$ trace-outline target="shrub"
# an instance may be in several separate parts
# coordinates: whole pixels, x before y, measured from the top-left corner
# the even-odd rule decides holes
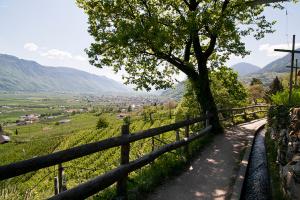
[[[285,105],[296,106],[300,106],[300,89],[294,89],[292,92],[291,101],[289,104],[289,91],[287,90],[281,91],[283,92],[278,92],[274,95],[271,96],[272,103],[276,104],[277,105]]]
[[[100,129],[108,127],[108,123],[105,118],[101,117],[99,117],[99,118],[96,125],[96,129]]]
[[[127,116],[123,118],[124,125],[125,124],[130,124],[130,116]]]

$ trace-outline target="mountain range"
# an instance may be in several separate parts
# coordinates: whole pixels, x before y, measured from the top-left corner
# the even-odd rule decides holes
[[[15,91],[34,92],[56,92],[79,93],[126,93],[132,91],[122,84],[104,76],[99,76],[75,69],[66,67],[49,67],[41,65],[36,62],[27,60],[20,59],[14,56],[4,54],[0,54],[0,91],[6,91],[11,92]]]
[[[272,62],[268,64],[260,70],[254,73],[260,73],[258,74],[274,72],[280,73],[287,72],[291,71],[290,70],[290,68],[285,67],[291,65],[291,54],[287,54],[287,55],[281,58],[277,59]],[[295,59],[298,59],[299,61],[298,67],[299,65],[300,67],[300,54],[295,54]],[[296,50],[299,51],[300,51],[300,48]]]
[[[239,74],[239,76],[244,76],[248,74],[254,73],[260,70],[261,68],[255,65],[248,63],[242,62],[232,66],[231,68]]]
[[[20,59],[14,56],[4,54],[0,54],[0,91],[15,92],[13,91],[34,92],[55,92],[78,93],[96,93],[100,94],[105,93],[127,93],[133,91],[122,84],[104,76],[99,76],[75,69],[66,67],[50,67],[41,65],[34,61]],[[259,78],[266,84],[272,81],[274,77],[282,73],[288,72],[291,70],[285,66],[290,65],[291,56],[289,54],[270,63],[263,68],[247,63],[242,62],[231,67],[239,73],[240,79],[247,84],[254,77]],[[174,89],[170,89],[163,92],[162,95],[168,97],[174,97],[178,99],[182,95],[184,88],[184,82],[180,82]],[[300,54],[296,54],[295,57],[300,60]]]

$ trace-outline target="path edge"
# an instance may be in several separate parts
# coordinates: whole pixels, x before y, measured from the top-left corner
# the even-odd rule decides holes
[[[258,132],[264,128],[267,122],[256,128],[256,129],[254,132],[254,137],[250,140],[250,144],[246,149],[245,153],[242,160],[241,159],[239,171],[236,177],[232,192],[230,200],[240,200],[242,192],[243,186],[249,162],[249,160],[252,149],[253,144],[255,140],[255,138]]]

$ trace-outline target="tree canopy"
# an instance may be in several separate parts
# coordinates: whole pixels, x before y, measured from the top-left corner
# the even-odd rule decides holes
[[[139,1],[133,0],[104,0],[100,1],[88,0],[77,0],[78,5],[85,10],[89,17],[89,32],[95,40],[87,51],[93,65],[100,67],[106,66],[113,67],[116,72],[123,68],[128,72],[124,76],[126,83],[135,84],[139,89],[144,88],[150,90],[152,85],[158,89],[169,87],[174,80],[173,75],[181,71],[189,76],[196,76],[201,70],[196,66],[200,63],[210,62],[210,66],[214,67],[225,61],[230,54],[245,56],[249,53],[245,48],[245,44],[241,41],[241,37],[253,34],[256,39],[264,37],[265,33],[271,33],[274,22],[268,22],[265,17],[261,15],[265,5],[255,5],[253,1],[235,0],[216,1],[212,0],[205,1],[187,0],[182,1],[176,0],[153,0],[149,1],[143,0]]]
[[[222,130],[217,113],[217,108],[210,88],[209,77],[209,69],[220,67],[228,59],[231,54],[242,56],[249,54],[241,38],[252,34],[257,39],[263,38],[266,33],[273,33],[272,26],[275,22],[266,20],[262,13],[270,0],[224,0],[220,1],[212,0],[138,0],[77,0],[78,5],[89,15],[89,32],[95,40],[87,51],[91,64],[100,67],[108,66],[117,71],[124,69],[126,73],[123,78],[127,84],[135,84],[136,88],[150,90],[151,88],[162,89],[170,87],[173,83],[177,73],[183,72],[191,82],[196,94],[197,100],[202,109],[211,112],[213,116],[213,126],[215,130]],[[274,3],[273,7],[280,7],[280,3]]]

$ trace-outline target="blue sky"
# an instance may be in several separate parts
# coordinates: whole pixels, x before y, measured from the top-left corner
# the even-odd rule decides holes
[[[100,75],[105,75],[116,80],[121,81],[121,75],[113,73],[110,69],[98,69],[89,65],[87,57],[85,54],[84,49],[88,47],[92,41],[92,39],[87,32],[87,17],[82,10],[77,7],[74,0],[0,0],[0,53],[4,53],[14,55],[21,58],[34,60],[44,65],[53,66],[65,66],[72,67]],[[233,57],[228,63],[229,66],[240,62],[248,62],[262,67],[285,54],[272,52],[274,48],[287,48],[288,40],[291,44],[292,35],[296,34],[297,47],[300,47],[300,3],[295,4],[287,3],[285,5],[288,12],[288,21],[285,10],[280,10],[268,9],[264,12],[268,19],[274,19],[278,22],[274,28],[277,30],[274,34],[267,35],[264,39],[257,41],[251,38],[245,38],[246,47],[253,52],[244,59]]]

